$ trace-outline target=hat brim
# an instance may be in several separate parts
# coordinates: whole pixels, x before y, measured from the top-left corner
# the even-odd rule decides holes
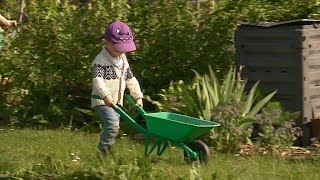
[[[136,47],[134,42],[132,40],[131,42],[121,43],[112,43],[114,48],[118,51],[121,52],[131,52],[136,50]]]

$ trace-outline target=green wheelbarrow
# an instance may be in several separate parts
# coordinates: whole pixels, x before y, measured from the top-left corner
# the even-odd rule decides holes
[[[146,122],[146,129],[141,126],[124,111],[118,106],[114,105],[113,107],[118,114],[125,120],[134,128],[141,133],[145,135],[145,156],[149,156],[157,147],[157,155],[161,156],[170,143],[176,146],[183,149],[184,157],[184,161],[190,162],[198,160],[202,163],[207,163],[209,159],[210,155],[210,151],[208,147],[205,143],[200,140],[195,139],[206,133],[211,129],[221,125],[218,123],[178,114],[168,112],[146,113],[142,107],[137,107],[137,111],[143,117]],[[131,95],[125,95],[125,99],[128,100],[131,105],[135,106],[135,101]],[[92,94],[92,98],[100,99],[100,97]],[[154,140],[153,144],[150,148],[149,146],[152,138]]]

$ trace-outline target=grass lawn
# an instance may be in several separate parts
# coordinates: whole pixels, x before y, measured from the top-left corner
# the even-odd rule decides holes
[[[125,136],[119,138],[114,148],[114,154],[103,161],[96,156],[96,147],[98,135],[80,133],[67,130],[56,131],[50,130],[41,131],[33,130],[21,130],[6,128],[0,128],[0,179],[130,179],[134,180],[139,179],[226,179],[236,179],[253,180],[264,179],[268,180],[283,179],[288,180],[293,179],[310,180],[308,179],[316,180],[320,179],[320,163],[318,159],[298,160],[287,160],[281,157],[263,156],[251,156],[245,157],[212,153],[211,159],[207,165],[191,164],[184,163],[182,150],[174,147],[168,148],[161,157],[153,154],[148,158],[144,157],[144,144],[136,142]]]

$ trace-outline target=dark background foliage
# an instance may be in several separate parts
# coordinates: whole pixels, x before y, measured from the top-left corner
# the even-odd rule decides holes
[[[90,5],[83,1],[74,1],[30,0],[27,4],[28,21],[20,24],[18,29],[4,30],[0,62],[0,91],[0,112],[3,116],[7,115],[12,117],[10,122],[22,125],[42,127],[81,126],[92,119],[74,108],[90,109],[91,76],[90,69],[91,62],[101,49],[102,43],[97,42],[96,38],[103,33],[105,27],[110,20],[118,19],[127,22],[133,28],[138,51],[128,54],[135,75],[141,83],[144,93],[152,98],[156,98],[156,94],[162,89],[168,87],[171,81],[182,80],[186,82],[191,81],[194,75],[191,69],[195,70],[201,74],[206,73],[210,64],[220,77],[228,71],[230,66],[234,64],[234,55],[233,38],[234,32],[241,21],[257,22],[262,21],[280,21],[307,18],[317,18],[319,14],[319,0],[279,0],[275,1],[263,0],[231,1],[233,0],[202,1],[200,8],[196,7],[192,1],[178,0],[138,0],[132,1],[120,0],[115,2],[106,0],[92,1]],[[19,15],[20,1],[1,0],[0,5],[0,12],[8,18],[15,18]],[[151,106],[146,108],[152,110]]]

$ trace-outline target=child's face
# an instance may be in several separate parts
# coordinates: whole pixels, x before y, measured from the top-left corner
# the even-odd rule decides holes
[[[113,43],[111,43],[108,41],[107,40],[106,47],[107,45],[107,50],[112,57],[117,57],[121,56],[124,52],[120,52],[115,49],[112,44]]]

